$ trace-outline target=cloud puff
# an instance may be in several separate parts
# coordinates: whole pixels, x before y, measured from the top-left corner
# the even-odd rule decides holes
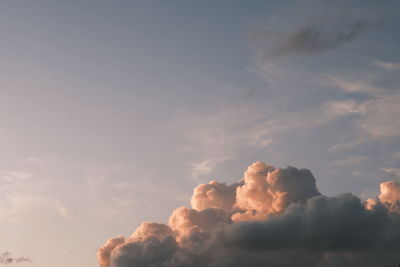
[[[397,253],[400,248],[400,184],[396,182],[386,182],[381,184],[381,193],[377,199],[364,201],[349,193],[328,197],[320,194],[316,186],[315,178],[309,170],[290,167],[282,169],[260,162],[256,162],[248,167],[242,180],[238,184],[228,185],[214,181],[196,187],[192,199],[192,208],[180,207],[174,210],[167,224],[150,223],[145,222],[136,229],[130,238],[119,237],[108,240],[98,251],[98,260],[102,267],[150,267],[161,266],[166,267],[281,266],[315,267],[330,266],[338,267],[363,266],[397,266],[399,259]]]
[[[381,183],[380,186],[381,194],[380,192],[379,198],[380,202],[386,205],[387,205],[390,210],[399,212],[400,214],[400,183],[396,181],[386,181],[388,182]]]
[[[171,227],[177,234],[180,241],[182,238],[189,237],[192,233],[202,232],[206,232],[211,230],[215,228],[219,225],[229,222],[229,218],[223,210],[219,209],[207,209],[200,211],[194,209],[190,209],[186,207],[181,207],[174,210],[169,220],[169,224]]]
[[[200,211],[206,209],[211,208],[222,209],[226,211],[232,210],[235,203],[236,192],[236,188],[238,184],[228,185],[224,183],[219,183],[214,180],[207,184],[202,184],[198,186],[194,189],[193,194],[191,201],[191,204],[193,208]]]
[[[146,239],[150,237],[153,237],[162,238],[166,236],[174,234],[170,227],[164,224],[155,223],[149,222],[144,222],[138,227],[132,235],[131,238],[134,239],[141,240]]]
[[[97,259],[101,267],[102,266],[110,266],[111,262],[112,253],[118,246],[123,244],[125,243],[125,239],[122,235],[118,237],[109,239],[103,246],[98,249],[97,254]]]
[[[300,170],[290,166],[285,169],[274,169],[274,167],[261,162],[257,162],[248,167],[245,173],[244,184],[236,189],[236,206],[245,212],[233,214],[233,220],[262,220],[272,213],[281,213],[289,204],[303,202],[309,198],[314,196],[319,195],[316,185],[315,179],[309,170],[304,169]]]

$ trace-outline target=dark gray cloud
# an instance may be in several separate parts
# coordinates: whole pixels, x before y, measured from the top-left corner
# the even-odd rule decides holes
[[[281,44],[272,51],[274,55],[282,55],[294,53],[295,54],[312,54],[322,52],[336,47],[342,44],[353,40],[366,28],[366,24],[363,22],[357,22],[345,26],[335,31],[330,31],[315,25],[307,25],[289,35]]]
[[[363,32],[368,28],[369,24],[365,22],[361,21],[345,23],[326,21],[320,21],[312,24],[308,24],[286,34],[278,33],[267,30],[260,31],[253,34],[251,40],[257,48],[266,57],[279,57],[289,55],[310,55],[320,53],[337,47],[354,40]]]
[[[286,266],[342,266],[397,266],[399,259],[397,252],[400,247],[399,216],[388,213],[384,207],[378,207],[372,211],[365,209],[361,200],[350,194],[345,194],[335,197],[318,196],[311,199],[304,205],[294,205],[288,208],[283,215],[271,217],[268,221],[245,223],[235,225],[221,235],[219,242],[229,249],[226,255],[231,259],[230,263],[215,266],[240,266],[249,258],[253,258],[253,262],[245,266]],[[236,250],[240,254],[234,254]]]
[[[380,231],[384,229],[382,218],[387,215],[378,211],[372,211],[365,209],[363,204],[360,199],[350,194],[345,194],[334,197],[319,196],[309,199],[305,205],[292,205],[282,214],[276,215],[272,215],[265,222],[247,222],[235,225],[228,231],[225,242],[230,246],[246,250],[264,250],[297,249],[316,251],[356,250],[371,249],[375,249],[384,243],[384,239],[380,239]]]
[[[112,262],[112,266],[125,267],[140,266],[164,266],[168,261],[174,257],[174,255],[178,249],[178,245],[174,237],[168,236],[163,238],[159,239],[155,237],[148,238],[143,240],[144,241],[130,242],[126,243],[121,246],[114,252],[115,256]]]

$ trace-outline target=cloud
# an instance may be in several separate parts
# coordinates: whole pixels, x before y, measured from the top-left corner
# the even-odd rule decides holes
[[[190,166],[190,175],[195,178],[199,177],[203,178],[213,172],[217,166],[224,162],[235,158],[245,148],[262,148],[265,152],[265,149],[277,144],[284,134],[296,131],[307,131],[328,123],[341,116],[344,111],[334,111],[334,105],[313,106],[304,111],[276,110],[271,105],[263,103],[249,106],[242,106],[238,108],[224,108],[218,112],[197,114],[186,114],[176,119],[180,125],[185,125],[185,129],[191,129],[183,133],[191,140],[191,145],[182,150],[201,154],[201,160],[193,162]],[[342,104],[341,109],[349,108],[353,108],[346,106]],[[354,109],[358,109],[358,104],[354,102]]]
[[[282,212],[290,204],[304,202],[309,198],[314,196],[319,195],[314,178],[310,171],[304,169],[300,170],[290,166],[285,169],[274,169],[274,167],[261,162],[256,162],[246,169],[244,180],[244,184],[236,189],[236,205],[242,212],[233,213],[232,219],[237,221],[258,220],[266,219],[269,214]]]
[[[153,237],[161,238],[173,234],[173,232],[170,227],[164,224],[154,223],[149,222],[145,222],[140,225],[140,227],[136,229],[136,231],[132,234],[131,238],[140,240],[148,238]]]
[[[324,31],[323,29],[318,28],[314,25],[309,25],[305,26],[297,31],[292,33],[281,45],[282,46],[276,48],[274,52],[278,55],[283,55],[291,53],[308,54],[312,54],[322,52],[327,50],[332,49],[344,43],[351,41],[357,37],[365,28],[365,23],[360,22],[356,22],[334,32],[329,33]]]
[[[254,33],[251,37],[251,41],[258,50],[262,50],[265,57],[269,58],[274,57],[280,57],[290,55],[311,55],[321,53],[335,48],[344,44],[352,41],[358,37],[368,27],[368,23],[361,21],[349,22],[345,23],[340,21],[340,18],[335,18],[334,22],[326,19],[307,24],[286,34],[274,32],[270,30],[264,30]]]
[[[139,241],[132,240],[134,241],[127,242],[120,246],[116,247],[115,251],[113,251],[113,261],[112,266],[126,267],[137,266],[162,266],[166,262],[172,258],[178,249],[178,245],[175,240],[172,236],[167,236],[167,237],[160,239],[153,237],[147,238],[143,240]]]
[[[374,61],[375,64],[385,70],[389,71],[393,71],[400,70],[400,62],[392,62],[378,61]]]
[[[69,212],[69,208],[62,202],[58,199],[51,197],[37,195],[33,194],[17,192],[11,192],[3,196],[3,202],[0,206],[0,221],[19,222],[23,220],[29,214],[41,215],[46,214],[51,214],[56,216],[65,220],[70,220]]]
[[[28,258],[24,256],[17,257],[13,257],[10,252],[4,252],[0,254],[0,264],[9,264],[16,263],[27,262],[32,263],[31,259]]]
[[[396,118],[399,118],[400,114],[400,109],[398,105],[400,98],[400,94],[386,94],[386,95],[378,97],[369,101],[366,103],[367,107],[366,111],[365,116],[360,123],[360,127],[369,133],[369,135],[373,138],[392,137],[400,135],[400,121]]]
[[[172,230],[174,230],[178,238],[177,240],[181,241],[187,238],[196,233],[202,233],[210,231],[215,228],[226,223],[231,222],[227,213],[220,209],[207,209],[199,211],[185,207],[180,207],[175,209],[169,219],[169,224]]]
[[[400,109],[397,103],[400,101],[400,94],[397,92],[392,92],[388,93],[380,93],[365,100],[356,101],[352,100],[332,101],[326,104],[326,112],[332,116],[332,118],[351,117],[353,122],[351,131],[353,135],[347,135],[351,138],[345,139],[329,148],[330,152],[337,151],[341,149],[347,149],[362,145],[366,146],[381,141],[385,141],[387,142],[392,140],[393,148],[398,146],[396,141],[400,133],[400,121],[397,119],[400,115]]]
[[[379,198],[380,202],[387,206],[390,210],[399,212],[400,214],[400,183],[396,181],[386,181],[388,182],[381,183],[380,186],[381,192],[379,196]]]
[[[229,157],[225,156],[214,156],[214,157],[204,160],[198,161],[200,162],[195,162],[191,163],[191,168],[190,172],[192,177],[195,181],[199,180],[199,178],[210,174],[215,168],[218,164],[225,161],[229,159]]]
[[[202,184],[198,186],[194,189],[192,198],[191,199],[191,204],[194,209],[199,211],[211,208],[220,209],[227,211],[232,210],[236,200],[236,189],[239,184],[228,185],[224,183],[219,183],[214,180],[207,184]]]
[[[39,214],[44,215],[45,213],[56,215],[64,219],[70,219],[69,213],[69,209],[62,200],[49,194],[44,193],[51,185],[50,179],[40,178],[34,171],[20,170],[0,170],[0,222],[23,222],[25,218],[33,215],[39,217]]]
[[[123,244],[125,243],[125,239],[122,235],[118,237],[109,239],[102,247],[98,249],[97,254],[97,259],[101,267],[102,266],[110,266],[111,262],[112,253],[118,246]]]
[[[196,187],[192,199],[192,208],[180,207],[174,210],[167,224],[152,223],[146,222],[140,225],[128,239],[121,236],[109,239],[98,251],[98,260],[101,267],[150,267],[157,266],[172,267],[277,266],[282,267],[295,266],[299,267],[312,266],[318,267],[327,266],[339,267],[362,266],[397,266],[400,246],[400,184],[396,182],[386,182],[381,184],[381,192],[378,198],[365,201],[349,193],[328,197],[320,194],[316,186],[315,178],[309,170],[290,167],[282,169],[260,162],[256,162],[249,166],[240,182],[230,185],[214,181]]]
[[[364,115],[366,111],[366,107],[362,104],[358,104],[353,100],[343,100],[341,101],[334,101],[327,103],[327,109],[329,113],[335,116],[345,116],[353,114],[360,115]]]
[[[365,79],[353,81],[346,80],[332,75],[328,75],[327,78],[329,82],[343,90],[343,91],[351,93],[373,93],[381,91],[383,89],[373,86],[369,80]]]
[[[388,176],[392,178],[396,178],[399,179],[400,177],[400,168],[382,168],[381,170]]]
[[[366,160],[368,160],[368,157],[366,156],[351,156],[353,157],[349,157],[341,159],[340,159],[333,161],[330,165],[330,167],[340,167],[357,164]]]

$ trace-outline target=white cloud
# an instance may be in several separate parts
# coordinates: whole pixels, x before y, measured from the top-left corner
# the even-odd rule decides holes
[[[400,70],[400,62],[392,62],[378,61],[374,61],[374,63],[385,70],[391,71]]]
[[[346,116],[348,115],[355,114],[364,115],[366,112],[366,108],[364,104],[361,104],[357,103],[353,100],[351,100],[347,99],[347,100],[327,102],[328,112],[332,112],[332,115]]]
[[[368,157],[366,156],[351,156],[353,157],[348,157],[343,159],[339,159],[334,161],[330,164],[330,167],[340,167],[344,166],[357,164],[368,159]]]
[[[198,178],[197,177],[210,174],[213,170],[215,168],[216,162],[211,160],[203,160],[205,161],[195,162],[197,163],[192,163],[192,174],[194,178]]]
[[[360,79],[356,80],[348,80],[332,75],[327,75],[327,80],[331,82],[334,85],[347,92],[354,93],[366,92],[367,93],[375,93],[381,91],[380,87],[373,86],[370,81],[373,77],[368,77],[361,80]]]
[[[400,104],[400,96],[399,92],[394,94],[389,94],[372,99],[366,102],[366,111],[365,115],[362,120],[359,121],[359,126],[367,132],[368,132],[371,137],[376,138],[398,136],[400,135]]]
[[[26,220],[26,216],[29,216],[29,214],[51,214],[61,217],[59,218],[69,219],[68,211],[69,209],[58,199],[46,196],[42,196],[37,194],[32,194],[15,192],[11,192],[3,196],[2,203],[0,210],[0,221],[9,221],[18,222],[22,220]]]

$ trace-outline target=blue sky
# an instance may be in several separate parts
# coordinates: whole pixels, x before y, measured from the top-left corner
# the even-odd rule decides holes
[[[39,267],[96,266],[95,253],[97,247],[110,236],[130,233],[142,220],[163,222],[175,206],[188,204],[193,186],[216,178],[220,181],[230,183],[240,180],[245,167],[258,159],[282,168],[288,165],[310,169],[316,177],[319,190],[328,196],[351,191],[364,198],[376,196],[378,183],[384,180],[400,178],[400,106],[400,66],[399,3],[395,1],[297,1],[4,1],[0,3],[1,61],[0,98],[0,120],[2,124],[0,143],[0,236],[0,248],[13,254],[30,256]]]

